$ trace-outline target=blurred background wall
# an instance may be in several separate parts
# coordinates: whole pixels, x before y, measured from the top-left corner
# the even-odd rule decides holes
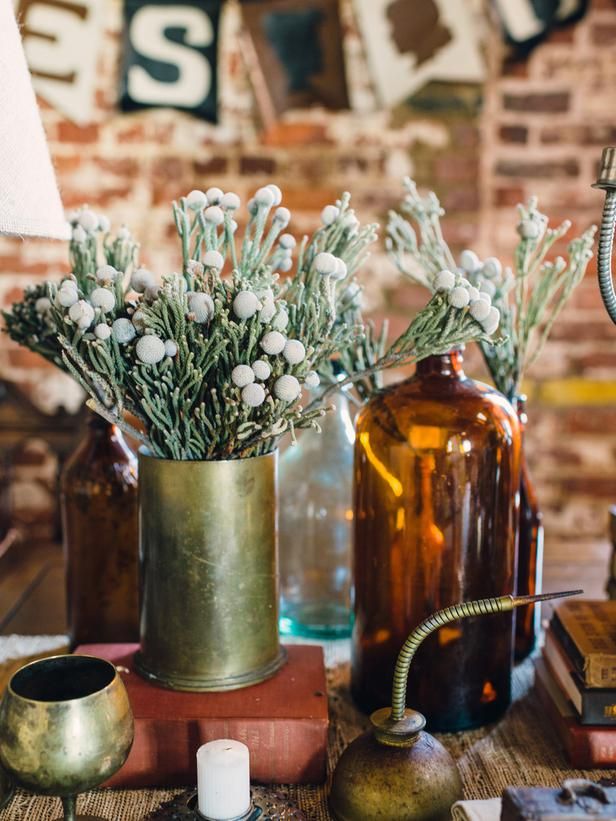
[[[169,201],[191,190],[216,185],[245,197],[267,181],[279,184],[293,213],[292,230],[297,234],[316,225],[322,207],[348,188],[360,220],[385,222],[388,209],[399,203],[402,175],[413,175],[422,190],[435,189],[448,213],[445,224],[448,241],[457,251],[467,247],[510,263],[515,241],[515,205],[534,193],[553,221],[570,218],[576,233],[601,217],[602,196],[591,188],[602,146],[616,142],[616,0],[591,0],[588,13],[579,23],[555,31],[524,60],[506,60],[502,37],[478,2],[478,25],[484,26],[485,83],[430,82],[403,104],[379,111],[351,0],[340,3],[351,110],[332,114],[321,108],[287,111],[276,124],[263,127],[242,51],[239,9],[228,3],[222,24],[220,66],[221,122],[217,127],[168,108],[128,114],[117,111],[121,49],[122,5],[119,0],[104,0],[104,40],[98,50],[94,115],[80,127],[41,99],[43,117],[66,208],[85,203],[108,214],[114,224],[126,222],[142,243],[142,262],[159,273],[178,268],[180,256],[170,213]],[[574,582],[579,563],[595,566],[597,593],[605,581],[608,552],[606,530],[608,505],[616,499],[616,335],[599,301],[594,264],[564,313],[526,386],[530,399],[529,454],[545,516],[547,573]],[[14,506],[21,519],[40,534],[49,531],[53,523],[55,466],[42,439],[33,439],[20,446],[12,488]],[[66,380],[41,359],[1,338],[0,377],[16,385],[47,413],[64,404],[74,413],[81,400]],[[0,240],[0,303],[9,306],[27,284],[68,270],[64,244],[4,239]],[[362,275],[374,317],[389,316],[393,333],[400,331],[426,294],[402,281],[381,248],[376,248]],[[478,355],[468,350],[469,371],[475,376],[484,376]]]

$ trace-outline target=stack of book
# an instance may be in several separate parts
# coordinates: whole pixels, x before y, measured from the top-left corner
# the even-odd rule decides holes
[[[547,632],[542,657],[537,660],[535,682],[537,693],[561,740],[571,765],[577,768],[615,767],[616,763],[616,601],[571,600],[562,603],[556,608]]]

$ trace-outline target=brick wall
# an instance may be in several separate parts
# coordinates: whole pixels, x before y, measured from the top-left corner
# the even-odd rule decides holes
[[[218,129],[179,113],[160,110],[129,115],[116,113],[121,14],[120,0],[106,0],[105,42],[101,45],[95,120],[81,129],[43,103],[43,115],[66,207],[87,203],[106,211],[114,222],[127,221],[142,241],[144,262],[160,272],[180,264],[170,219],[169,200],[193,188],[215,184],[244,196],[273,178],[284,190],[296,233],[314,226],[322,206],[348,187],[361,219],[384,222],[387,210],[399,200],[399,179],[407,173],[437,191],[449,213],[445,223],[449,240],[458,250],[470,244],[480,252],[510,259],[515,240],[515,204],[535,192],[554,219],[571,218],[577,230],[600,218],[601,195],[590,189],[602,145],[616,141],[616,117],[612,106],[616,77],[616,1],[592,0],[590,12],[582,23],[554,34],[524,62],[504,64],[499,36],[493,30],[485,43],[488,76],[484,87],[433,82],[407,103],[389,111],[377,111],[362,44],[355,27],[350,0],[342,1],[353,111],[333,114],[318,110],[289,112],[268,134],[260,131],[254,100],[234,35],[238,24],[236,9],[230,7],[224,22],[222,65],[222,123]],[[616,498],[614,463],[616,452],[616,335],[601,307],[592,268],[568,309],[529,380],[530,408],[529,455],[546,515],[548,565],[564,575],[564,563],[595,561],[598,588],[604,578],[607,546],[604,538],[607,506]],[[0,302],[9,303],[28,282],[66,269],[64,249],[59,243],[0,241]],[[375,315],[389,314],[395,333],[425,296],[402,282],[381,250],[374,252],[364,274]],[[47,402],[62,394],[58,377],[29,352],[17,349],[4,340],[0,350],[0,373],[33,391],[45,377]],[[477,354],[469,351],[470,371],[482,374]]]

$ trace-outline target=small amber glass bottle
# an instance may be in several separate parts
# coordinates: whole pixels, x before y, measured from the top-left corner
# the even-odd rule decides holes
[[[139,640],[138,545],[138,515],[137,460],[118,428],[92,413],[88,419],[87,434],[67,461],[61,475],[61,503],[66,570],[68,623],[71,646],[94,642],[130,642]]]
[[[461,352],[457,350],[446,355],[430,357],[419,363],[413,377],[376,395],[361,411],[356,422],[354,518],[355,621],[353,637],[352,692],[359,706],[367,712],[388,705],[396,656],[410,631],[433,612],[459,602],[510,593],[514,589],[517,498],[519,487],[520,435],[517,415],[507,400],[494,389],[464,376]],[[407,703],[425,715],[432,730],[455,731],[484,724],[501,716],[510,701],[513,648],[512,613],[461,621],[445,627],[425,641],[412,665]]]
[[[528,419],[526,409],[526,396],[519,395],[516,403],[522,438],[518,548],[517,591],[518,595],[533,595],[541,592],[543,560],[543,533],[542,514],[539,509],[535,488],[530,475],[525,454],[525,439],[524,434]],[[519,662],[528,656],[535,648],[540,629],[540,604],[518,608],[515,612],[515,660]]]

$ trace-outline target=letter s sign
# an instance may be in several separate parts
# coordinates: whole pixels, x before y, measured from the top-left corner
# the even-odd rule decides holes
[[[213,122],[217,121],[217,68],[218,32],[222,0],[187,0],[177,4],[161,0],[125,0],[125,43],[122,76],[121,108],[125,110],[154,107],[169,107],[187,110],[201,118]]]

